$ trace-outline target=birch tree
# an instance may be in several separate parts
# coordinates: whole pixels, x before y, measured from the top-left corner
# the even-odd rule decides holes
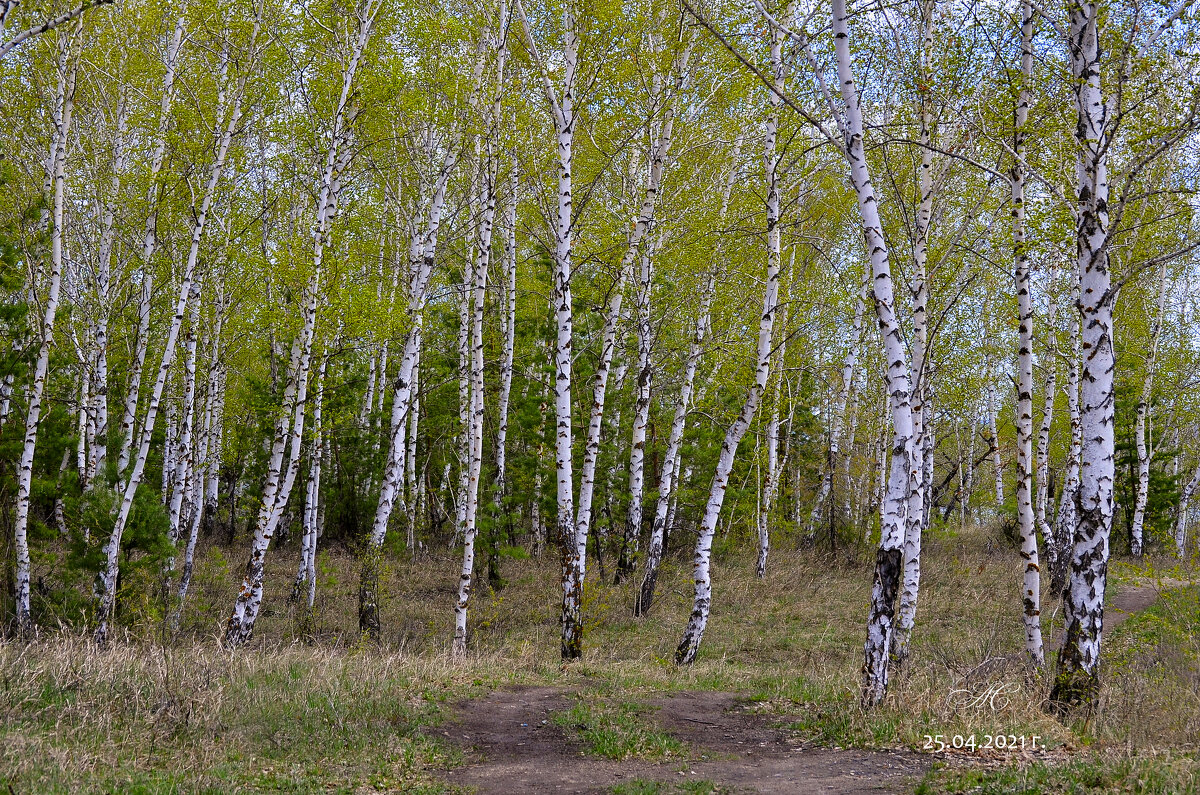
[[[1145,373],[1136,410],[1135,438],[1138,472],[1134,514],[1130,530],[1132,555],[1140,558],[1144,551],[1144,522],[1149,493],[1151,453],[1147,438],[1147,423],[1151,408],[1151,400],[1157,364],[1157,356],[1168,289],[1165,259],[1158,274],[1157,299],[1150,332],[1150,346],[1146,356]]]
[[[758,326],[755,376],[739,415],[726,431],[699,529],[693,561],[694,594],[692,611],[675,654],[676,664],[689,664],[695,661],[711,610],[711,564],[712,544],[738,446],[753,420],[769,378],[775,318],[778,302],[781,250],[779,169],[780,159],[777,147],[779,113],[782,106],[784,73],[783,48],[784,32],[773,26],[770,33],[771,84],[768,99],[768,114],[765,122],[764,153],[766,180],[766,208],[767,258],[763,306]]]
[[[85,0],[79,5],[64,13],[47,18],[36,24],[12,34],[8,29],[11,14],[20,4],[21,0],[3,0],[0,4],[0,59],[24,42],[48,32],[79,18],[87,11],[100,6],[112,4],[116,0]]]
[[[644,616],[652,607],[659,569],[664,551],[665,536],[672,499],[676,492],[683,438],[689,406],[692,400],[696,373],[711,326],[711,308],[718,272],[718,260],[715,256],[704,279],[695,326],[684,367],[683,381],[676,401],[659,480],[659,489],[648,547],[644,576],[635,601],[634,616]],[[728,212],[731,193],[740,170],[738,162],[745,136],[739,133],[729,158],[734,164],[729,170],[722,193],[718,225],[722,227]],[[721,240],[714,243],[715,254],[720,254]]]
[[[368,549],[365,553],[359,591],[359,628],[375,637],[379,631],[378,598],[378,573],[379,559],[390,519],[405,473],[405,456],[408,449],[407,435],[410,418],[415,425],[416,412],[412,410],[416,396],[417,371],[424,315],[445,205],[447,186],[457,163],[456,147],[451,145],[445,152],[428,200],[423,229],[414,235],[410,245],[408,288],[408,309],[412,326],[407,333],[393,391],[390,442]]]
[[[277,427],[246,573],[226,626],[225,645],[236,648],[250,640],[261,603],[266,552],[280,520],[299,466],[311,356],[323,270],[323,262],[331,225],[337,214],[342,185],[342,173],[349,166],[354,112],[350,102],[356,74],[370,39],[381,4],[380,0],[367,0],[357,6],[348,56],[341,70],[341,91],[332,112],[328,146],[316,201],[314,231],[313,264],[302,299],[303,324],[292,345],[287,384],[284,393],[282,423]],[[282,469],[285,447],[289,450],[287,470]]]
[[[563,7],[562,83],[556,88],[537,45],[527,16],[520,0],[515,0],[515,10],[521,18],[526,46],[539,73],[555,131],[558,162],[557,211],[554,224],[555,252],[552,284],[556,332],[554,353],[555,439],[556,491],[558,534],[563,544],[562,582],[562,655],[564,660],[576,659],[582,655],[582,595],[586,564],[586,536],[580,536],[575,527],[574,479],[572,453],[572,413],[571,390],[573,332],[573,305],[570,285],[574,239],[572,227],[573,157],[573,139],[577,120],[575,107],[580,41],[576,13],[570,0]]]
[[[1025,225],[1025,178],[1023,165],[1030,99],[1029,83],[1032,79],[1034,10],[1031,3],[1023,2],[1021,8],[1021,82],[1018,90],[1013,149],[1014,154],[1009,179],[1012,208],[1012,229],[1015,266],[1015,283],[1018,301],[1019,339],[1017,401],[1017,500],[1018,524],[1021,542],[1020,554],[1024,562],[1023,591],[1022,598],[1025,629],[1025,650],[1034,666],[1043,666],[1044,660],[1040,615],[1040,579],[1033,499],[1033,317],[1028,254]]]
[[[63,277],[63,232],[66,201],[66,165],[74,105],[81,25],[77,23],[68,33],[58,35],[56,64],[56,87],[51,114],[51,149],[48,159],[48,170],[52,187],[50,230],[49,270],[38,336],[39,347],[28,390],[24,439],[18,468],[16,504],[13,532],[16,559],[15,588],[16,630],[19,635],[28,636],[34,631],[30,600],[31,564],[28,541],[28,525],[34,457],[54,331]]]
[[[508,28],[509,14],[506,0],[501,0],[496,28],[492,36],[492,45],[496,55],[496,74],[494,98],[486,118],[488,129],[484,139],[484,160],[482,166],[481,216],[479,222],[477,258],[473,268],[470,365],[469,471],[464,534],[464,553],[455,608],[455,630],[451,654],[458,659],[465,658],[467,649],[467,611],[474,567],[475,541],[478,526],[480,481],[482,474],[485,409],[484,350],[484,307],[492,248],[492,239],[497,198],[497,163],[495,138],[500,121],[507,50],[505,36]]]
[[[122,486],[123,495],[112,533],[104,548],[105,566],[99,579],[95,639],[100,646],[107,644],[109,624],[115,605],[122,534],[128,522],[135,495],[141,482],[149,452],[157,416],[176,351],[176,346],[193,293],[200,250],[209,216],[224,172],[234,135],[241,127],[243,102],[246,85],[258,56],[258,38],[263,17],[262,5],[257,5],[248,42],[249,58],[244,70],[232,79],[222,67],[223,84],[218,100],[215,154],[199,204],[194,210],[189,246],[174,310],[140,436],[137,454]],[[222,50],[221,62],[228,65],[230,52]]]
[[[1076,254],[1080,283],[1079,304],[1082,345],[1087,354],[1083,357],[1081,399],[1082,458],[1075,530],[1068,583],[1064,595],[1065,638],[1058,659],[1050,702],[1057,710],[1093,705],[1098,694],[1099,658],[1113,509],[1114,466],[1114,421],[1112,317],[1113,298],[1109,268],[1109,207],[1107,108],[1101,85],[1100,35],[1097,3],[1084,0],[1069,7],[1068,45],[1077,122],[1076,189]]]

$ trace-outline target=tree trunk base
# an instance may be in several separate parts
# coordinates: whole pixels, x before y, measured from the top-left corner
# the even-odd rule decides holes
[[[381,550],[373,549],[368,551],[364,558],[360,581],[359,598],[359,623],[360,631],[374,641],[380,637],[379,599],[378,599]]]
[[[896,609],[896,603],[902,571],[902,549],[881,549],[877,551],[871,611],[868,621],[868,634],[864,649],[863,678],[861,701],[864,710],[876,705],[886,694],[891,636]]]
[[[658,572],[658,567],[648,568],[635,600],[633,613],[635,617],[644,617],[649,613],[653,603]]]
[[[1099,695],[1099,678],[1097,674],[1078,669],[1064,671],[1060,665],[1047,705],[1048,712],[1060,718],[1076,715],[1090,716],[1094,711]]]

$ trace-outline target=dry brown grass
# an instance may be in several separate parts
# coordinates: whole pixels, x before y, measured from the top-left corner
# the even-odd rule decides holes
[[[446,703],[514,682],[548,683],[628,700],[665,690],[714,689],[741,691],[814,741],[835,745],[922,746],[925,735],[1036,734],[1060,756],[1087,745],[1194,749],[1200,741],[1200,609],[1183,597],[1167,599],[1145,621],[1131,620],[1111,637],[1101,711],[1087,724],[1062,725],[1044,712],[1047,682],[1024,664],[1017,556],[979,529],[928,539],[912,662],[879,708],[866,714],[857,707],[858,672],[871,573],[867,563],[777,549],[764,580],[754,578],[749,556],[720,557],[714,568],[714,609],[698,663],[682,669],[672,662],[674,647],[690,607],[689,567],[679,559],[667,561],[654,613],[642,621],[631,617],[632,587],[589,582],[585,608],[588,631],[583,661],[562,667],[558,652],[558,584],[554,559],[505,562],[509,587],[494,595],[481,588],[472,599],[472,657],[456,664],[447,655],[457,557],[446,554],[409,561],[391,560],[384,573],[383,636],[379,645],[364,642],[356,631],[357,567],[347,554],[321,554],[317,606],[309,624],[286,600],[292,573],[292,549],[274,550],[264,608],[252,647],[233,653],[219,647],[219,630],[237,588],[235,570],[220,548],[204,548],[182,635],[166,645],[133,636],[100,653],[79,635],[55,634],[31,645],[0,645],[5,687],[0,702],[0,780],[14,781],[17,791],[85,790],[90,786],[147,792],[388,788],[437,790],[433,770],[454,760],[429,728],[448,718]],[[1015,688],[992,708],[965,708],[949,697],[954,690],[980,692],[997,683]]]

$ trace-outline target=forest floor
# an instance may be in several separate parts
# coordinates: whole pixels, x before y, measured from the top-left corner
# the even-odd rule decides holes
[[[615,793],[820,792],[1015,793],[1200,793],[1200,602],[1200,568],[1168,557],[1111,563],[1100,708],[1089,720],[1058,721],[1044,711],[1050,678],[1024,664],[1019,557],[995,530],[932,530],[925,543],[922,590],[909,669],[894,676],[887,698],[870,713],[858,708],[857,685],[871,573],[871,551],[799,552],[778,538],[764,580],[753,575],[753,558],[721,542],[715,549],[713,614],[698,659],[692,666],[675,666],[672,653],[691,606],[690,568],[686,549],[666,560],[654,611],[642,620],[631,616],[632,584],[614,586],[591,560],[584,607],[586,630],[583,659],[564,665],[559,658],[556,558],[503,560],[506,586],[495,590],[479,582],[470,613],[471,653],[460,663],[447,655],[458,557],[450,551],[409,561],[397,550],[383,572],[383,635],[376,643],[360,637],[356,624],[358,568],[353,556],[333,547],[319,553],[317,610],[311,615],[288,604],[295,551],[291,542],[272,551],[264,606],[251,647],[231,652],[220,647],[220,627],[236,593],[243,549],[209,544],[202,549],[181,633],[163,642],[161,620],[136,567],[125,580],[118,641],[101,653],[72,624],[67,604],[35,604],[44,636],[33,644],[0,643],[0,791],[157,793],[294,792],[592,792]],[[1048,599],[1043,611],[1051,670],[1062,609]],[[1005,748],[981,745],[1003,735]],[[58,569],[45,559],[38,574]]]
[[[684,691],[640,701],[621,701],[605,722],[577,693],[558,688],[525,686],[496,691],[486,697],[461,704],[441,734],[450,742],[467,750],[466,764],[446,773],[446,781],[474,789],[482,795],[506,795],[510,793],[568,793],[751,792],[769,795],[799,792],[830,795],[909,792],[930,767],[929,759],[910,752],[824,748],[807,744],[781,726],[780,720],[754,712],[741,695],[719,691]],[[644,758],[622,759],[631,746],[642,745]],[[632,719],[642,719],[632,739]]]

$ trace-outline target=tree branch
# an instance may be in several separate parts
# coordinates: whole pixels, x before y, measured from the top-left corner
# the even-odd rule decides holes
[[[35,26],[21,32],[8,41],[0,45],[0,58],[30,38],[43,34],[57,27],[78,17],[91,8],[103,5],[112,4],[115,0],[85,0],[80,6],[73,10]]]

